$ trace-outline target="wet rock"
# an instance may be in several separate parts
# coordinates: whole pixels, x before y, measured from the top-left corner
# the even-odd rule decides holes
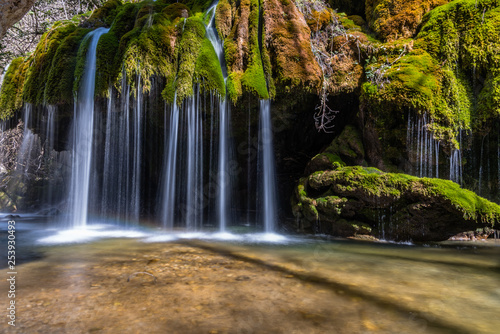
[[[401,241],[434,241],[445,240],[461,232],[479,229],[490,229],[500,221],[500,206],[476,195],[472,192],[461,188],[458,184],[445,180],[413,177],[405,174],[386,173],[374,168],[344,167],[334,170],[314,173],[302,179],[296,189],[294,200],[294,214],[303,226],[309,226],[316,232],[348,237],[360,234],[380,238]]]

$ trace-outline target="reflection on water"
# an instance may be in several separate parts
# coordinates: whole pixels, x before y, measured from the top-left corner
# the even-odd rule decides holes
[[[19,235],[22,262],[18,264],[18,333],[73,333],[347,333],[496,333],[500,323],[497,313],[500,308],[500,243],[483,244],[479,243],[421,246],[364,243],[344,240],[329,241],[276,235],[199,233],[189,234],[182,232],[166,234],[154,230],[126,231],[104,225],[74,232],[45,229],[45,224],[38,230],[22,230]],[[7,306],[7,298],[1,297],[0,309]],[[7,291],[6,282],[1,281],[0,291]],[[120,239],[105,239],[112,235]],[[0,326],[5,329],[7,325],[4,321]]]

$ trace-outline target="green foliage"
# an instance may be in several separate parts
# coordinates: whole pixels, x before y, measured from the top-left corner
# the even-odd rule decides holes
[[[261,99],[265,99],[269,98],[269,94],[266,79],[270,72],[270,61],[269,54],[264,51],[264,58],[262,57],[259,40],[259,0],[247,0],[240,3],[240,10],[248,14],[248,19],[245,15],[240,17],[240,11],[235,15],[231,30],[224,24],[223,20],[220,16],[221,10],[218,10],[216,18],[218,28],[222,28],[220,34],[225,37],[224,42],[225,59],[228,69],[228,95],[234,104],[245,92],[255,95]],[[266,62],[266,73],[265,75],[263,61]],[[273,91],[275,91],[274,82],[272,84]],[[239,37],[242,33],[245,38]],[[246,51],[243,54],[241,48]]]
[[[193,84],[195,76],[196,61],[201,50],[203,41],[205,34],[205,28],[203,24],[202,14],[187,19],[179,25],[183,31],[178,44],[177,48],[179,63],[177,71],[177,76],[175,82],[175,90],[177,94],[177,103],[181,103],[186,97],[193,95]],[[166,100],[171,95],[171,90],[166,87],[162,94]]]
[[[434,122],[432,128],[435,138],[458,147],[455,136],[458,129],[469,129],[470,125],[473,102],[472,92],[465,77],[458,71],[454,72],[441,68],[436,60],[426,51],[419,49],[415,49],[387,68],[384,74],[384,78],[380,85],[370,82],[364,83],[362,87],[362,99],[375,111],[387,119],[393,118],[395,114],[407,113],[409,109],[421,114],[427,113]],[[375,64],[367,64],[367,72],[382,62],[387,63],[382,55]]]
[[[213,2],[213,0],[180,0],[179,2],[190,8],[193,13],[204,12],[208,9]]]

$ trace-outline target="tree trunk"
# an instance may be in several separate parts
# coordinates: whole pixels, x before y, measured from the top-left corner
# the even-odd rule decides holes
[[[0,4],[0,39],[2,39],[9,28],[21,19],[30,9],[34,4],[36,0],[2,0]]]

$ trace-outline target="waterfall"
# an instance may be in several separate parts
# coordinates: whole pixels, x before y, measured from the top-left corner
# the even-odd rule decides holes
[[[96,64],[96,52],[97,44],[101,35],[107,33],[109,29],[99,28],[87,34],[86,39],[90,37],[90,41],[87,53],[84,73],[81,80],[79,92],[76,101],[74,111],[74,116],[72,158],[72,168],[71,185],[69,197],[70,213],[70,225],[74,228],[83,228],[87,225],[87,220],[89,197],[90,175],[92,152],[92,143],[94,120],[94,99]]]
[[[449,179],[455,182],[460,184],[462,180],[462,157],[461,150],[459,149],[453,149],[450,155],[450,168]]]
[[[275,224],[277,217],[276,183],[274,154],[271,118],[271,105],[270,100],[261,100],[260,103],[259,141],[260,141],[259,149],[262,156],[260,160],[262,163],[262,178],[263,208],[264,231],[267,233],[275,231]]]
[[[410,113],[408,114],[407,137],[407,148],[408,156],[414,167],[412,171],[413,174],[420,177],[439,177],[439,160],[440,144],[438,140],[435,140],[433,134],[428,129],[432,127],[433,119],[430,120],[425,112],[421,117],[412,118]]]
[[[200,228],[202,224],[202,219],[203,197],[201,196],[203,192],[203,151],[202,149],[203,143],[200,101],[200,95],[197,87],[195,97],[190,97],[186,103],[187,129],[188,142],[187,149],[187,170],[186,205],[186,227],[190,230],[195,230]]]
[[[56,141],[56,107],[50,104],[47,108],[47,114],[45,128],[45,142],[44,146],[45,164],[50,166],[56,164],[59,155],[54,149]],[[54,190],[52,184],[48,184],[45,191],[45,202],[48,203],[53,204]],[[52,174],[55,172],[51,169],[50,172]]]
[[[171,229],[174,225],[175,192],[176,186],[177,149],[178,145],[179,119],[179,108],[176,102],[176,95],[175,93],[174,101],[170,115],[170,120],[168,130],[168,147],[165,141],[165,148],[168,148],[165,155],[164,166],[165,175],[163,183],[163,189],[162,214],[161,216],[163,227]],[[165,115],[165,131],[167,131],[166,117]],[[165,138],[167,138],[167,134],[165,132]]]
[[[164,174],[162,183],[161,220],[164,228],[171,229],[178,223],[183,223],[188,230],[196,230],[202,227],[204,206],[203,197],[203,140],[201,96],[197,86],[195,95],[186,99],[180,107],[176,102],[172,105],[168,124],[166,113],[164,120],[165,141],[164,145],[165,149],[163,165]],[[184,154],[178,154],[179,150]],[[182,214],[181,218],[176,214]]]
[[[93,159],[103,162],[98,168],[102,168],[102,181],[99,188],[101,197],[97,205],[102,217],[115,217],[122,220],[138,222],[140,212],[140,197],[143,123],[143,108],[141,79],[137,77],[137,99],[134,104],[130,93],[131,88],[127,81],[127,75],[123,72],[121,99],[117,101],[110,87],[106,111],[101,120],[105,125],[102,130],[105,137],[104,144],[104,151],[93,154]]]
[[[134,145],[133,163],[132,186],[132,195],[131,208],[133,217],[137,220],[139,220],[140,208],[140,193],[141,171],[141,163],[142,159],[141,154],[141,144],[142,110],[142,95],[141,74],[138,74],[136,106],[134,112]]]
[[[25,104],[24,109],[24,115],[23,119],[24,125],[23,135],[21,143],[17,157],[16,168],[16,172],[23,175],[27,175],[30,165],[30,161],[33,155],[31,154],[34,143],[36,139],[34,134],[29,128],[32,110],[32,104]]]
[[[231,176],[228,170],[230,150],[229,138],[231,117],[231,111],[230,106],[226,99],[220,97],[219,106],[219,140],[217,182],[218,189],[217,210],[220,231],[224,232],[228,224],[229,216],[229,211],[232,187]],[[223,44],[218,36],[215,25],[215,14],[218,1],[208,9],[207,13],[212,14],[210,21],[206,28],[207,36],[214,48],[219,60],[225,83],[227,79],[227,72],[224,54]]]

